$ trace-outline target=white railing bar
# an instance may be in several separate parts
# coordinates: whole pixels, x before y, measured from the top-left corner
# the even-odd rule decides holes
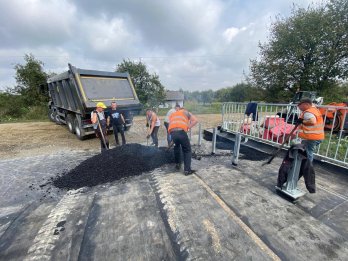
[[[338,141],[335,154],[334,159],[338,158],[337,157],[337,155],[340,143],[341,143],[342,134],[344,131],[344,127],[347,113],[346,111],[344,114],[343,121],[339,124],[341,124],[339,132],[339,134],[340,132]]]
[[[336,109],[333,119],[333,121],[330,133],[329,142],[327,148],[325,157],[326,156],[328,156],[328,152],[330,147],[332,135],[335,124],[337,114],[337,110]]]

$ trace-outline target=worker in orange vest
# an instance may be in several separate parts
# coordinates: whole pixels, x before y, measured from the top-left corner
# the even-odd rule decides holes
[[[302,99],[298,105],[298,107],[302,112],[297,122],[301,125],[299,125],[299,130],[298,135],[302,140],[302,144],[304,144],[307,152],[308,158],[312,163],[313,159],[313,154],[316,147],[323,141],[325,137],[324,132],[324,124],[322,115],[318,109],[313,105],[311,100],[307,98],[304,99]]]
[[[182,149],[184,157],[184,174],[189,175],[195,173],[195,170],[191,170],[191,148],[190,141],[188,137],[187,133],[191,128],[197,124],[197,119],[194,115],[183,108],[182,109],[178,103],[175,107],[176,111],[170,114],[169,119],[169,125],[168,130],[175,145],[174,148],[174,152],[176,167],[177,170],[180,170],[181,166],[180,161],[181,157],[180,156],[180,150]]]

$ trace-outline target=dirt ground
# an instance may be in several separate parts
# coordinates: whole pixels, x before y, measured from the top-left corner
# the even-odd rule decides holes
[[[65,125],[58,125],[52,122],[31,122],[27,123],[16,123],[0,124],[0,159],[9,159],[15,157],[23,157],[49,154],[53,152],[71,150],[81,150],[90,151],[99,150],[99,140],[95,138],[89,138],[83,141],[78,140],[75,135],[70,133]],[[137,116],[134,120],[132,128],[126,133],[126,137],[127,143],[139,143],[146,144],[146,134],[145,117]],[[202,126],[202,130],[207,128],[214,127],[221,123],[221,114],[206,114],[204,115],[197,115],[198,119]],[[164,144],[166,132],[164,126],[162,125],[159,132],[159,140]],[[110,145],[114,146],[114,138],[113,134],[109,134]],[[193,134],[198,133],[198,125],[193,130]],[[160,117],[162,122],[164,117]]]

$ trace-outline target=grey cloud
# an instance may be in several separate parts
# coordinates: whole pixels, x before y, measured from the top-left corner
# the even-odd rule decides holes
[[[236,0],[225,1],[211,0],[192,1],[182,0],[149,0],[145,1],[135,0],[111,0],[97,1],[93,0],[32,1],[30,6],[22,6],[22,0],[12,0],[10,1],[0,1],[0,89],[14,79],[14,64],[24,62],[22,56],[26,53],[31,53],[46,64],[44,69],[58,73],[66,70],[68,61],[79,68],[106,70],[114,70],[117,63],[127,58],[134,59],[142,58],[150,70],[158,74],[166,87],[172,89],[184,88],[192,90],[217,89],[240,82],[243,78],[243,71],[248,71],[249,60],[257,57],[259,41],[264,42],[268,33],[271,18],[278,14],[285,16],[290,14],[292,1],[304,7],[314,0],[272,0],[268,1]],[[224,30],[232,27],[239,28],[247,27],[239,33],[228,43],[223,35]]]
[[[210,37],[206,35],[213,29],[216,18],[213,12],[219,12],[219,5],[212,1],[205,1],[199,4],[186,4],[191,2],[189,1],[130,1],[126,0],[116,1],[105,1],[101,3],[89,0],[85,1],[76,1],[84,11],[90,15],[93,13],[106,14],[109,18],[121,16],[129,23],[130,29],[141,34],[142,40],[148,47],[153,48],[159,47],[169,52],[176,52],[187,51],[201,47],[204,42]]]
[[[11,48],[34,47],[48,45],[58,45],[63,43],[71,37],[71,33],[70,26],[73,22],[74,7],[64,2],[60,4],[55,3],[53,4],[47,1],[41,2],[33,2],[27,6],[18,0],[11,1],[0,1],[0,8],[1,12],[0,19],[0,32],[1,36],[0,47],[5,48]]]

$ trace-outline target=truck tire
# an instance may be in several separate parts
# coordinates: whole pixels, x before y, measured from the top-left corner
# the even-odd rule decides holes
[[[55,115],[55,120],[56,124],[60,125],[64,124],[60,121],[60,118],[58,114],[56,112]]]
[[[56,124],[60,125],[62,124],[60,120],[59,115],[58,115],[56,110],[54,108],[50,108],[49,111],[48,116],[51,121],[56,123]]]
[[[85,138],[84,134],[83,136],[83,131],[82,127],[79,122],[77,118],[75,116],[74,121],[74,131],[76,135],[79,140],[84,140]]]
[[[56,122],[55,117],[56,117],[56,113],[54,109],[52,108],[50,108],[48,112],[48,118],[51,120],[49,121]]]
[[[75,118],[72,114],[68,114],[66,118],[66,123],[69,131],[74,134],[75,132],[75,128],[74,124],[75,126],[74,122]]]

